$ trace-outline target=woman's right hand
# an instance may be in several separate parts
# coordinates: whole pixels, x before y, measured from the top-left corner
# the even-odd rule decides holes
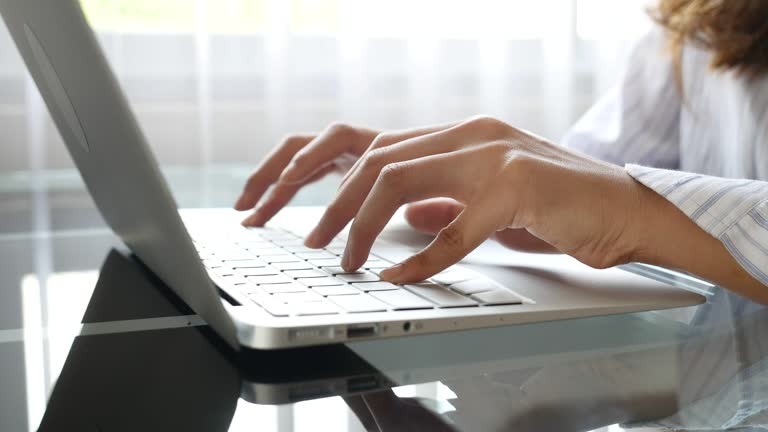
[[[287,136],[280,145],[274,148],[249,178],[234,207],[238,211],[255,210],[241,223],[245,226],[263,226],[304,186],[314,182],[334,171],[345,175],[357,160],[367,152],[377,148],[389,146],[408,139],[441,131],[455,125],[454,123],[413,129],[382,132],[371,129],[334,123],[318,134],[297,134]],[[460,203],[447,199],[434,199],[411,204],[406,211],[406,220],[415,230],[431,234],[435,234],[450,223],[459,214],[463,207]],[[521,229],[506,229],[495,233],[495,239],[509,248],[534,252],[554,252],[555,248]],[[270,186],[274,186],[268,196],[264,196]]]
[[[347,171],[355,160],[361,156],[371,145],[379,133],[371,129],[359,128],[334,123],[319,134],[296,134],[288,136],[266,156],[248,180],[234,207],[238,211],[255,210],[241,223],[245,226],[262,226],[287,204],[294,195],[304,186],[320,179],[331,172]],[[269,195],[264,196],[268,189],[274,185]]]
[[[381,147],[385,147],[412,138],[443,130],[454,125],[450,124],[386,132],[384,133],[371,129],[334,123],[318,134],[299,134],[287,136],[262,162],[248,180],[234,207],[238,211],[256,210],[241,223],[245,226],[262,226],[287,204],[294,195],[304,186],[314,182],[333,172],[344,174],[350,170],[355,162],[366,152]],[[267,190],[274,185],[274,187],[268,196],[264,197]]]

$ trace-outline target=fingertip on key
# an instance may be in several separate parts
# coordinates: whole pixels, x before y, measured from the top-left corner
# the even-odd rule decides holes
[[[404,272],[405,267],[403,263],[400,263],[388,268],[381,271],[379,275],[382,280],[395,284],[399,283]]]
[[[304,246],[305,246],[309,248],[316,249],[320,247],[318,244],[318,236],[316,232],[312,231],[307,236],[304,241]]]

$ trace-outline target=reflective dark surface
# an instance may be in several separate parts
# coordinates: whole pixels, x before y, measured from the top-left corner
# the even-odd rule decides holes
[[[690,430],[759,429],[768,425],[768,337],[768,313],[765,308],[714,287],[707,304],[692,308],[555,322],[277,352],[231,351],[178,299],[126,251],[105,227],[72,173],[70,187],[60,188],[26,186],[0,193],[0,331],[0,431],[109,431],[113,430],[290,431],[514,430],[555,431],[623,430],[616,426],[679,427]],[[209,172],[208,183],[187,180],[195,176],[178,170],[168,175],[176,195],[183,206],[228,205],[242,169]],[[327,191],[320,186],[306,195],[320,200]],[[200,199],[199,185],[210,191],[223,190]]]

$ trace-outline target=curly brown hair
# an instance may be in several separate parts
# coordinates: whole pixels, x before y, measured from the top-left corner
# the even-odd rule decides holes
[[[704,47],[713,53],[711,65],[714,69],[733,70],[749,77],[756,77],[768,72],[768,0],[660,0],[657,6],[650,11],[651,17],[666,29],[670,48],[674,56],[679,80],[680,76],[680,57],[684,44],[688,42]]]

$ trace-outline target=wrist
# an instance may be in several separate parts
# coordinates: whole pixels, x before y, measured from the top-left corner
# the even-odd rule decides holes
[[[669,226],[675,219],[674,212],[680,213],[675,206],[660,195],[627,174],[633,183],[633,194],[636,204],[630,230],[631,244],[630,261],[635,262],[656,265],[662,265],[668,261]]]

